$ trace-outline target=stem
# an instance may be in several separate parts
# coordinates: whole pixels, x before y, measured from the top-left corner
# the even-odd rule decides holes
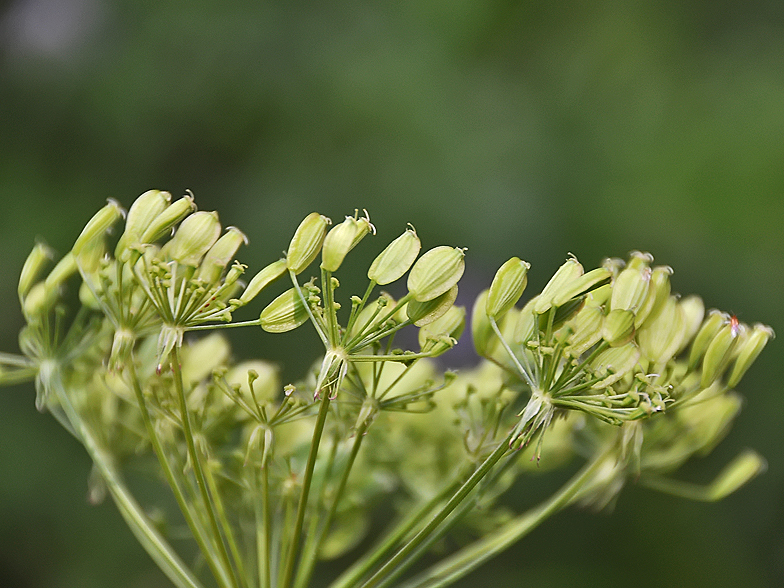
[[[195,446],[194,437],[190,422],[190,414],[188,410],[184,390],[180,360],[179,348],[176,344],[170,353],[171,366],[176,393],[179,401],[181,414],[181,422],[189,456],[192,464],[199,492],[201,496],[221,562],[225,571],[229,576],[230,586],[238,586],[236,574],[231,564],[224,540],[221,534],[214,503],[210,495],[200,457]]]
[[[586,483],[604,466],[606,459],[613,448],[612,445],[586,465],[555,494],[539,505],[506,523],[500,529],[464,548],[418,575],[399,588],[439,588],[453,583],[478,567],[483,563],[507,548],[529,533],[545,520],[571,503]]]
[[[510,347],[504,338],[496,321],[493,317],[488,317],[491,325],[500,342],[526,382],[532,390],[536,388],[531,375],[523,367]]]

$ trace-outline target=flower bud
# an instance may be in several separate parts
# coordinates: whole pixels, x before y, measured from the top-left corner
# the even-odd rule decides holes
[[[248,243],[247,237],[237,227],[227,227],[226,233],[217,240],[207,252],[199,267],[196,277],[207,283],[212,284],[216,283],[225,269],[232,260],[240,246]]]
[[[592,361],[590,365],[593,369],[596,376],[602,378],[600,381],[593,384],[592,389],[600,389],[608,387],[622,378],[636,366],[639,360],[640,352],[636,345],[632,342],[619,347],[612,347],[602,352]]]
[[[367,217],[357,219],[348,215],[344,221],[331,229],[327,234],[324,240],[322,250],[322,261],[321,266],[324,270],[332,272],[337,271],[347,254],[351,250],[370,232],[375,230]]]
[[[674,296],[668,296],[661,310],[657,313],[656,317],[645,322],[638,332],[637,339],[642,355],[649,361],[655,364],[662,364],[667,362],[675,356],[680,348],[687,329],[682,308]]]
[[[46,245],[39,242],[33,247],[24,264],[20,276],[18,287],[18,292],[20,301],[26,296],[35,282],[40,276],[44,267],[53,257],[53,250]]]
[[[767,343],[774,335],[773,329],[768,326],[757,323],[752,329],[744,341],[739,344],[739,349],[731,372],[727,383],[728,387],[735,387],[749,368],[759,355]]]
[[[611,276],[611,271],[606,268],[597,268],[578,277],[554,296],[552,300],[552,305],[560,307],[569,301],[595,288],[599,285],[610,280]]]
[[[45,280],[45,286],[47,290],[56,290],[70,277],[75,274],[78,270],[75,258],[73,252],[69,252],[54,267]]]
[[[639,328],[647,318],[654,319],[667,302],[671,291],[670,276],[674,271],[668,266],[658,266],[652,270],[647,295],[639,308],[636,312],[635,327]]]
[[[534,314],[534,309],[539,297],[534,297],[523,307],[517,318],[513,332],[512,339],[516,344],[524,345],[535,336],[538,325],[538,317]]]
[[[688,370],[694,369],[702,357],[705,351],[720,329],[724,325],[729,321],[730,316],[713,308],[709,313],[693,340],[688,362]]]
[[[263,330],[273,333],[281,333],[293,330],[301,325],[309,319],[308,310],[305,304],[295,288],[291,288],[279,296],[268,305],[260,314],[260,325]]]
[[[606,341],[613,347],[624,345],[633,339],[635,333],[634,324],[634,313],[628,310],[618,309],[614,309],[605,317],[602,326],[602,337]]]
[[[635,251],[629,252],[629,260],[626,265],[627,268],[643,270],[641,269],[649,268],[650,264],[654,261],[653,255],[647,252]]]
[[[419,258],[410,271],[407,283],[408,290],[416,302],[424,302],[432,300],[451,290],[463,275],[465,264],[464,259],[465,249],[440,246],[432,249]]]
[[[36,318],[48,311],[56,301],[59,293],[56,288],[46,288],[44,282],[40,282],[31,287],[25,298],[22,307],[23,313],[27,322],[31,322]]]
[[[123,216],[124,212],[118,202],[110,198],[108,204],[98,211],[88,222],[73,245],[72,250],[74,255],[78,256],[84,247],[89,243],[95,240],[103,238],[112,225]]]
[[[721,327],[707,347],[703,360],[701,380],[701,387],[706,388],[718,378],[723,372],[732,356],[734,348],[739,341],[741,330],[744,328],[733,315],[730,321]]]
[[[578,357],[584,353],[602,339],[604,316],[600,307],[586,304],[571,320],[568,324],[571,333],[567,339],[569,345],[567,352],[573,357]]]
[[[421,243],[413,227],[410,224],[408,229],[401,235],[390,243],[373,261],[367,273],[368,278],[379,285],[385,285],[394,282],[405,274],[411,267],[420,251]]]
[[[196,209],[192,196],[186,195],[173,203],[167,207],[150,222],[142,231],[139,242],[145,244],[153,243],[170,232],[174,226],[185,218]]]
[[[610,303],[610,309],[618,309],[629,310],[636,312],[640,309],[648,293],[652,271],[646,266],[641,268],[637,267],[628,267],[619,273],[613,284],[613,288]]]
[[[544,314],[553,306],[552,302],[554,298],[571,285],[573,281],[583,275],[584,271],[583,267],[576,258],[571,257],[559,268],[546,285],[539,296],[533,309],[536,314]]]
[[[683,337],[680,345],[675,355],[680,354],[692,340],[698,331],[703,320],[705,312],[704,305],[702,299],[697,296],[692,295],[681,299],[678,303],[682,310],[684,324]]]
[[[497,342],[496,336],[486,313],[486,302],[489,293],[489,289],[480,293],[475,302],[472,311],[471,324],[472,338],[474,346],[478,354],[482,357],[486,357],[490,356]]]
[[[408,317],[415,326],[421,327],[431,323],[445,314],[454,303],[458,292],[458,288],[456,283],[451,289],[436,297],[423,302],[415,300],[409,301],[406,306],[406,312]]]
[[[139,196],[130,207],[126,218],[125,229],[119,240],[115,249],[115,258],[126,261],[130,254],[129,247],[138,246],[141,242],[141,236],[154,220],[169,206],[171,199],[171,193],[155,190],[150,190]]]
[[[215,243],[220,236],[221,228],[217,212],[211,212],[199,211],[189,216],[182,222],[171,241],[164,246],[163,251],[172,259],[183,265],[197,267],[206,253]]]
[[[717,501],[724,498],[767,469],[766,461],[758,454],[752,450],[745,450],[721,471],[715,480],[710,484],[708,494],[708,499],[712,501]]]
[[[421,328],[418,334],[418,340],[422,351],[432,353],[433,356],[440,355],[455,345],[465,327],[465,318],[466,312],[464,307],[451,306],[441,317]]]
[[[288,268],[286,259],[280,259],[270,264],[258,272],[251,280],[239,299],[245,305],[258,295],[265,287],[284,274]]]
[[[288,269],[297,274],[305,270],[317,256],[323,244],[328,226],[331,222],[329,218],[314,212],[306,217],[299,225],[290,243],[286,256]]]
[[[527,284],[527,273],[530,268],[530,264],[514,256],[503,264],[496,273],[489,290],[486,300],[486,312],[489,317],[497,320],[512,308],[521,297]]]

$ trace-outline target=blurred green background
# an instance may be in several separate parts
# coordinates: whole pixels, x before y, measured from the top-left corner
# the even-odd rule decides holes
[[[729,310],[747,322],[764,321],[783,334],[784,240],[784,3],[775,0],[742,2],[681,0],[547,3],[467,0],[400,2],[277,2],[185,3],[84,0],[15,0],[0,7],[0,350],[17,351],[16,334],[22,324],[15,293],[17,274],[37,236],[64,254],[92,213],[112,196],[127,206],[147,188],[194,192],[201,210],[219,210],[223,224],[240,226],[252,240],[239,257],[255,271],[281,254],[299,220],[313,209],[335,218],[367,207],[380,235],[363,249],[374,254],[413,221],[426,247],[448,244],[469,247],[463,302],[488,284],[497,266],[514,254],[533,263],[530,289],[540,288],[570,251],[592,268],[605,256],[624,256],[632,249],[647,250],[675,269],[674,290],[702,294],[707,306]],[[769,459],[769,472],[718,505],[695,504],[630,487],[609,515],[572,510],[549,521],[515,548],[460,583],[464,585],[773,587],[784,585],[784,366],[780,341],[773,341],[740,386],[748,402],[730,435],[714,454],[682,471],[683,478],[704,482],[743,447],[754,447]],[[169,585],[130,535],[110,502],[93,508],[86,503],[89,463],[81,447],[48,416],[35,412],[32,385],[0,390],[0,587],[131,588]],[[252,331],[238,341],[238,354],[276,358],[305,349],[310,361],[317,349],[294,338],[279,343]],[[523,487],[512,500],[524,506],[542,495],[557,479],[539,484],[530,496]],[[453,361],[471,361],[467,338]]]

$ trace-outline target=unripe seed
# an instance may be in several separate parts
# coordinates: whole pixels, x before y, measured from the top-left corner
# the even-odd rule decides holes
[[[462,276],[465,266],[464,258],[466,250],[459,248],[454,248],[447,246],[439,246],[428,251],[415,263],[410,272],[407,283],[408,291],[412,294],[415,301],[424,302],[432,300],[449,291],[459,280]]]
[[[307,268],[317,256],[323,244],[328,226],[331,222],[329,218],[314,212],[306,217],[299,225],[290,243],[286,256],[288,269],[295,274],[299,274]]]
[[[367,273],[368,278],[379,285],[385,285],[394,282],[404,275],[411,267],[420,251],[421,243],[413,227],[409,225],[408,229],[401,235],[394,240],[374,259]]]
[[[512,308],[521,297],[527,284],[527,273],[530,268],[530,264],[514,256],[503,264],[496,273],[490,287],[486,302],[486,312],[489,317],[497,320]]]
[[[268,305],[260,314],[260,325],[263,330],[273,333],[280,333],[290,331],[298,327],[308,320],[308,310],[305,304],[295,288],[291,288],[279,296]]]

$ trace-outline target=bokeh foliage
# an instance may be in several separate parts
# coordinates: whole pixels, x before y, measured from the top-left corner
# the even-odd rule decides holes
[[[313,209],[336,218],[365,206],[391,233],[379,237],[386,243],[412,221],[432,246],[447,243],[469,247],[463,300],[488,285],[495,268],[512,254],[532,262],[531,284],[539,289],[570,250],[593,267],[606,255],[623,256],[631,249],[647,250],[676,269],[674,289],[703,295],[707,306],[731,309],[747,322],[762,320],[783,334],[784,242],[784,77],[784,8],[779,2],[563,2],[556,5],[509,1],[376,3],[249,2],[172,4],[90,0],[15,0],[0,7],[0,301],[0,349],[13,350],[22,319],[16,305],[16,276],[37,235],[63,253],[95,209],[110,195],[126,205],[147,188],[195,192],[202,210],[218,209],[224,225],[238,225],[252,241],[241,257],[254,270],[278,257],[298,220]],[[753,446],[769,459],[769,473],[718,506],[687,503],[639,489],[626,490],[611,517],[573,511],[552,521],[481,573],[482,582],[546,582],[548,586],[634,585],[773,586],[784,583],[784,443],[781,351],[775,340],[740,386],[748,402],[732,433],[712,458],[691,467],[693,479],[704,480],[742,446]],[[0,406],[0,586],[167,586],[109,504],[91,508],[85,502],[88,459],[54,421],[35,412],[31,385],[2,391]],[[291,353],[317,353],[294,336],[278,341],[253,330],[237,340],[239,345],[282,362]],[[520,504],[547,492],[544,476],[540,487],[520,488]],[[471,361],[467,338],[453,357]],[[475,586],[477,575],[460,585]]]

